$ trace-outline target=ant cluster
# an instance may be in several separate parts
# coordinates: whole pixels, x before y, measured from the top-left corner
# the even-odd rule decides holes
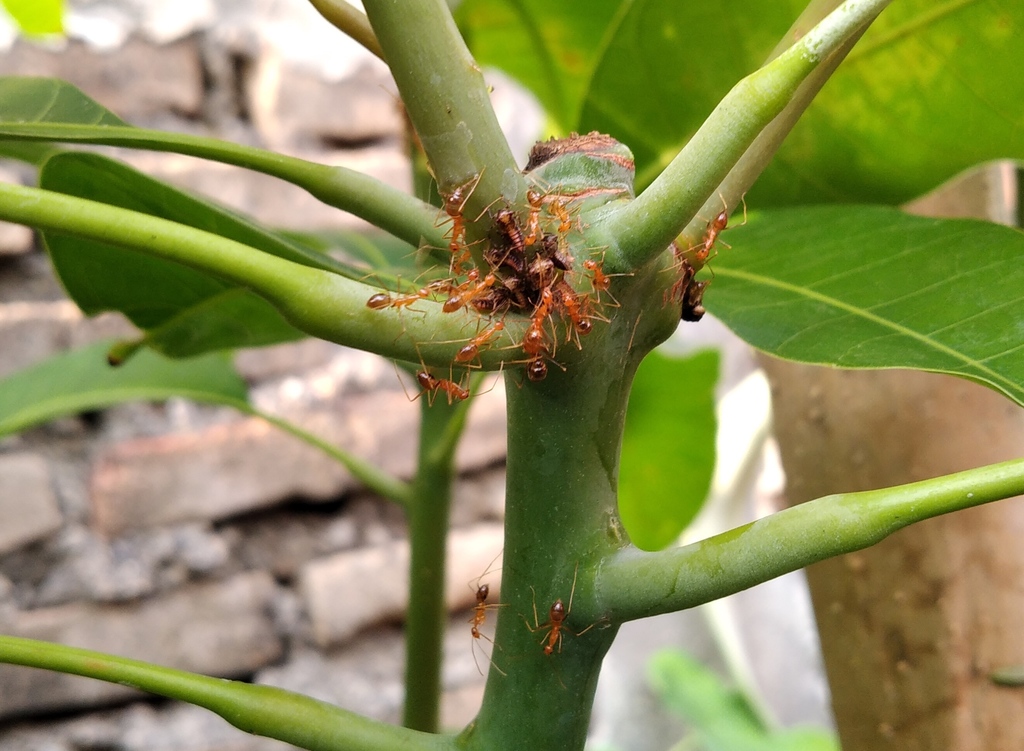
[[[475,263],[471,245],[466,242],[466,221],[462,211],[480,179],[480,174],[444,195],[444,215],[452,223],[448,233],[451,277],[436,280],[409,294],[376,293],[366,303],[371,309],[408,308],[420,300],[445,298],[441,309],[446,314],[468,309],[485,316],[502,316],[470,338],[454,357],[453,366],[472,367],[483,349],[493,344],[505,327],[504,316],[510,312],[526,312],[531,320],[522,340],[513,346],[522,349],[527,377],[532,381],[544,380],[560,339],[553,315],[559,314],[568,320],[565,343],[573,342],[582,349],[581,338],[591,332],[594,319],[607,320],[599,314],[600,294],[610,289],[610,278],[602,270],[601,262],[592,258],[585,259],[578,270],[566,240],[575,223],[569,208],[574,198],[531,188],[526,192],[527,214],[523,223],[519,214],[506,206],[492,213],[489,206],[477,219],[487,215],[491,226],[479,256],[487,266],[480,268]],[[417,373],[418,382],[430,400],[443,391],[450,402],[467,398],[468,390],[459,383],[434,376],[424,369]],[[591,293],[579,293],[569,281],[573,275],[588,280]]]

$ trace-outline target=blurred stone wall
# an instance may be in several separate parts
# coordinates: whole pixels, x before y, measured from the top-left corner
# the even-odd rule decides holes
[[[346,471],[322,454],[260,420],[174,399],[165,405],[133,404],[61,420],[0,441],[0,631],[105,651],[208,674],[247,679],[299,690],[377,718],[396,721],[401,703],[402,647],[400,627],[408,552],[400,510],[363,492]],[[303,2],[82,2],[68,10],[69,41],[56,47],[28,44],[0,31],[0,74],[51,76],[68,80],[133,124],[222,137],[361,170],[403,189],[409,181],[396,97],[383,66],[328,26]],[[204,710],[146,697],[118,685],[0,665],[0,749],[262,751],[287,746],[248,736]],[[241,353],[236,361],[258,405],[406,478],[414,467],[418,406],[409,402],[391,365],[378,358],[316,340]],[[503,397],[499,387],[476,402],[459,456],[460,477],[453,523],[450,605],[454,614],[447,646],[445,723],[457,727],[473,717],[482,687],[464,609],[473,602],[470,581],[484,573],[501,547],[504,441]],[[0,378],[66,349],[130,331],[116,315],[87,320],[66,300],[30,230],[0,225]],[[119,150],[118,156],[147,172],[252,214],[269,225],[308,229],[359,226],[359,222],[274,179],[182,156]],[[11,163],[0,164],[0,179],[29,183],[31,172]]]

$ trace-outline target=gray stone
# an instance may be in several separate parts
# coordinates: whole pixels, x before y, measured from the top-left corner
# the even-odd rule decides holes
[[[254,572],[215,582],[182,588],[169,596],[130,605],[105,605],[76,604],[18,613],[6,633],[121,655],[181,669],[226,677],[244,676],[278,659],[283,648],[266,612],[276,592],[274,583],[266,573]],[[105,705],[132,695],[133,690],[114,684],[15,666],[0,666],[0,718]]]
[[[298,144],[308,147],[331,148],[347,144],[356,148],[385,138],[400,139],[403,128],[400,106],[390,76],[377,67],[365,68],[357,74],[340,81],[327,81],[321,76],[286,62],[280,55],[265,54],[257,61],[253,78],[246,88],[253,120],[259,132],[270,148],[279,149],[293,148]]]
[[[39,455],[27,453],[0,455],[0,554],[12,551],[30,542],[43,538],[59,529],[62,523],[62,516],[56,500],[46,460]]]
[[[26,302],[0,303],[0,352],[4,353],[0,361],[0,377],[6,376],[42,361],[67,348],[71,329],[82,317],[77,307],[69,301],[45,302]]]
[[[369,626],[401,618],[408,605],[409,544],[405,539],[388,544],[342,553],[307,564],[302,570],[300,586],[316,642],[322,649],[342,643]],[[500,524],[482,524],[470,528],[453,530],[449,537],[445,600],[450,610],[468,607],[475,602],[475,588],[470,585],[486,572],[488,581],[497,593],[501,565],[496,559],[503,546],[503,530]]]
[[[76,601],[123,602],[179,586],[195,575],[208,574],[225,566],[231,553],[223,537],[197,526],[185,526],[151,531],[107,541],[82,526],[66,529],[52,553],[53,560],[45,577],[35,589],[31,607],[56,605]]]
[[[268,506],[294,496],[318,500],[332,499],[358,486],[354,478],[329,456],[256,418],[246,418],[184,434],[128,440],[104,452],[94,469],[91,485],[95,527],[105,534],[116,535],[128,530],[192,520],[217,520]],[[337,373],[325,373],[301,382],[294,378],[295,394],[291,400],[277,399],[275,411],[315,435],[399,477],[411,477],[418,437],[414,428],[417,409],[402,392],[338,393]],[[500,385],[477,398],[470,412],[467,430],[456,455],[458,469],[465,471],[495,464],[505,455],[504,405]]]
[[[62,50],[56,51],[22,41],[0,57],[0,76],[23,75],[60,78],[76,86],[119,116],[129,121],[148,118],[161,113],[174,112],[193,117],[199,115],[203,94],[203,80],[198,51],[194,38],[162,46],[154,45],[137,38],[131,38],[113,55],[99,52],[77,42],[68,43]]]
[[[240,375],[250,383],[257,383],[305,372],[326,365],[333,360],[343,348],[339,345],[322,340],[311,338],[268,347],[240,350],[235,357],[235,365]]]

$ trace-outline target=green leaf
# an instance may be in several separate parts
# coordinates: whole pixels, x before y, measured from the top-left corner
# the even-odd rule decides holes
[[[134,400],[163,400],[177,396],[249,410],[246,385],[235,371],[228,354],[216,353],[185,361],[170,360],[144,349],[120,367],[111,367],[106,360],[110,342],[101,342],[85,348],[59,355],[0,381],[0,436],[11,434],[56,418]]]
[[[614,18],[628,4],[618,0],[592,0],[586,3],[553,3],[542,0],[468,0],[458,7],[457,21],[476,59],[482,64],[499,68],[517,80],[536,95],[552,118],[567,132],[576,126],[584,93],[595,65],[606,43],[605,39]]]
[[[835,738],[825,731],[803,728],[773,732],[758,719],[746,698],[741,693],[726,686],[718,676],[684,653],[677,650],[666,650],[655,654],[649,665],[649,677],[652,687],[666,705],[685,719],[702,742],[699,747],[711,751],[839,751],[839,746]]]
[[[901,0],[883,12],[815,101],[747,197],[752,206],[847,201],[901,203],[924,192],[970,166],[993,158],[1024,158],[1024,78],[1016,73],[1024,68],[1024,4],[964,1],[937,4],[929,0]],[[596,66],[576,129],[605,131],[629,145],[637,158],[637,188],[645,187],[689,139],[719,100],[738,80],[761,65],[806,3],[801,0],[737,4],[726,9],[720,4],[640,1],[630,4]]]
[[[30,77],[0,77],[0,99],[4,104],[0,122],[12,125],[46,124],[63,125],[68,124],[131,127],[111,112],[87,96],[73,85],[58,79]]]
[[[168,355],[186,357],[208,351],[239,346],[257,346],[302,338],[303,334],[284,322],[275,308],[255,294],[179,264],[107,244],[46,232],[43,236],[57,272],[69,295],[89,316],[108,309],[123,312],[137,327],[152,331],[147,343]],[[282,238],[233,213],[168,186],[114,160],[95,154],[65,151],[47,160],[39,176],[42,188],[86,198],[164,218],[233,239],[270,254],[308,266],[350,271],[333,259]]]
[[[635,545],[646,550],[657,550],[669,545],[694,518],[707,498],[714,469],[716,425],[714,391],[718,376],[719,357],[716,351],[702,352],[685,359],[668,358],[655,351],[644,360],[635,379],[630,395],[621,458],[619,488],[619,508],[622,521]]]
[[[63,33],[62,17],[63,13],[63,0],[2,0],[3,6],[20,27],[25,34],[32,35],[47,35]]]
[[[1024,405],[1024,235],[1018,230],[975,220],[945,220],[916,217],[884,207],[819,207],[752,214],[748,224],[727,232],[733,250],[723,250],[713,264],[716,275],[705,296],[705,306],[752,346],[784,359],[852,368],[910,368],[956,374],[992,387]]]
[[[774,161],[747,197],[755,205],[834,202],[904,203],[973,165],[995,158],[1024,158],[1024,78],[1016,73],[1024,68],[1024,3],[960,2],[935,3],[931,0],[892,3],[864,36],[782,146]]]
[[[612,135],[630,147],[636,159],[638,190],[646,186],[683,146],[735,83],[761,65],[806,4],[805,0],[778,0],[729,4],[650,0],[622,4],[625,8],[602,51],[585,96],[579,122],[573,127],[582,132],[597,130]]]

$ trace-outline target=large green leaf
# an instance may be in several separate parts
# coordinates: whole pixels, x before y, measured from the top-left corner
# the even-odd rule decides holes
[[[646,186],[690,138],[710,112],[737,81],[761,65],[806,4],[805,0],[759,0],[752,2],[703,3],[674,0],[641,0],[622,4],[628,9],[621,15],[594,71],[575,130],[597,130],[610,134],[629,146],[636,157],[638,189]]]
[[[190,356],[207,351],[242,346],[257,346],[300,338],[304,335],[284,322],[277,310],[255,294],[179,264],[107,244],[48,232],[43,234],[57,272],[69,295],[89,315],[106,310],[119,310],[143,330],[153,330],[147,343],[171,356]],[[114,160],[95,154],[66,151],[47,160],[40,173],[40,185],[47,189],[94,200],[175,221],[238,241],[257,249],[308,266],[353,272],[333,259],[269,232],[233,213],[171,187]],[[245,314],[226,330],[222,324],[241,314]]]
[[[2,0],[3,6],[20,27],[24,33],[31,35],[40,35],[59,34],[63,32],[62,18],[63,0]]]
[[[847,201],[903,203],[971,166],[995,158],[1024,158],[1024,78],[1018,72],[1024,69],[1024,4],[991,1],[937,3],[930,0],[900,0],[882,14],[809,109],[748,197],[753,205]]]
[[[1024,157],[1024,78],[1017,73],[1024,68],[1024,5],[1017,3],[976,2],[939,4],[926,0],[900,0],[882,14],[819,96],[748,198],[755,205],[802,202],[845,201],[904,202],[973,164],[1001,157]],[[720,4],[645,1],[633,3],[595,72],[578,128],[604,130],[630,145],[637,157],[639,183],[642,187],[681,146],[734,82],[764,62],[765,56],[795,18],[804,2],[754,2],[723,9]]]
[[[767,727],[756,715],[746,697],[725,685],[717,675],[683,652],[668,650],[657,653],[650,661],[649,671],[652,687],[666,705],[685,719],[696,735],[697,743],[689,742],[685,747],[709,751],[838,751],[837,740],[824,730],[805,728],[775,731]]]
[[[170,360],[152,352],[143,351],[118,368],[111,367],[106,360],[110,343],[101,342],[82,349],[62,354],[0,381],[0,436],[11,434],[56,418],[132,400],[163,400],[177,396],[249,410],[246,385],[235,371],[228,354],[216,353],[188,360]]]
[[[574,128],[579,118],[579,111],[590,77],[606,43],[605,39],[616,15],[629,5],[621,0],[591,0],[586,3],[554,3],[543,0],[466,0],[458,9],[457,18],[460,28],[478,61],[503,70],[533,92],[565,133]]]
[[[630,394],[620,465],[619,508],[622,521],[635,545],[646,550],[658,550],[673,542],[699,511],[707,497],[714,469],[716,424],[714,390],[718,376],[718,354],[714,351],[703,352],[684,359],[669,358],[656,351],[646,358],[639,369]]]
[[[885,207],[818,207],[751,214],[748,225],[728,231],[727,238],[734,248],[722,250],[712,265],[717,275],[704,297],[708,309],[753,346],[785,359],[855,368],[911,368],[956,374],[986,384],[1024,405],[1024,232],[978,220],[944,220],[915,217]]]

